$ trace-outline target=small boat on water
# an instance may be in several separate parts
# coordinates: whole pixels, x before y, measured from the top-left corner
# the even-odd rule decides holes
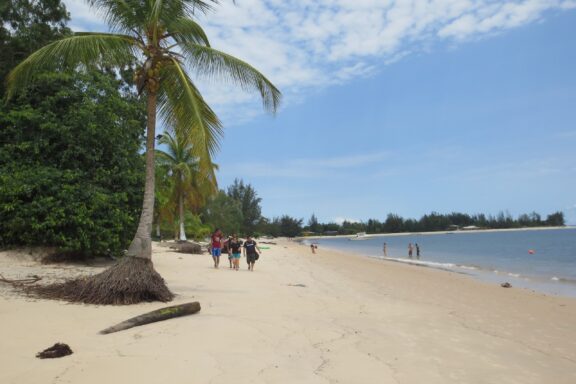
[[[365,240],[369,239],[365,232],[359,232],[354,236],[349,238],[349,240]]]

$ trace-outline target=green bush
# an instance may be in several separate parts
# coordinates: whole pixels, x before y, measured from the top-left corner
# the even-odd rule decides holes
[[[128,244],[136,229],[143,194],[144,164],[139,152],[145,123],[144,106],[111,75],[95,72],[88,74],[42,74],[28,92],[0,108],[0,246],[29,245],[50,245],[88,255],[108,253],[119,254]]]

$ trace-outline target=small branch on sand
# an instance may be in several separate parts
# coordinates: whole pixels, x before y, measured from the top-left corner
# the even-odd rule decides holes
[[[8,279],[4,277],[4,276],[0,274],[0,282],[11,284],[14,286],[20,286],[26,284],[31,284],[36,282],[42,279],[42,278],[36,275],[33,275],[28,278],[24,279]]]
[[[167,307],[143,314],[127,320],[113,326],[100,331],[100,334],[107,334],[155,322],[166,320],[172,318],[193,314],[201,310],[199,302],[192,302],[173,306]]]

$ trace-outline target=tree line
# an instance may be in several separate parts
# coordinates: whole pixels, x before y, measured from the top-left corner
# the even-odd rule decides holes
[[[539,213],[521,214],[515,219],[507,212],[502,211],[496,215],[477,214],[473,215],[456,212],[445,214],[434,212],[424,215],[418,220],[410,218],[406,219],[396,214],[389,213],[385,220],[370,219],[365,222],[357,222],[345,221],[341,224],[333,223],[319,223],[314,214],[310,218],[307,226],[301,227],[301,232],[309,234],[336,235],[349,235],[364,232],[370,234],[412,232],[426,232],[467,229],[495,229],[558,226],[565,226],[564,214],[560,211],[550,214],[543,220]]]

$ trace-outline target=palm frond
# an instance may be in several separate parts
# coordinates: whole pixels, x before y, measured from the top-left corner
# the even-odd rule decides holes
[[[87,0],[88,5],[98,14],[102,17],[109,26],[112,31],[121,31],[125,33],[129,31],[138,30],[142,31],[143,22],[146,20],[147,12],[147,6],[148,1],[143,2],[138,0]]]
[[[136,54],[138,42],[131,36],[100,33],[82,33],[56,41],[45,46],[33,53],[12,70],[7,78],[7,97],[9,98],[28,84],[35,74],[44,69],[65,68],[73,68],[81,63],[88,67],[97,64],[101,64],[109,66],[121,66],[133,60]]]
[[[207,161],[211,162],[211,156],[218,150],[219,141],[223,134],[221,122],[202,97],[178,61],[174,60],[172,64],[164,67],[161,76],[162,80],[158,98],[159,114],[168,127],[172,127],[179,138],[187,137],[193,145],[194,155],[198,157],[202,165]]]
[[[107,0],[87,0],[88,4],[100,15],[101,15],[113,31],[121,31],[125,33],[136,29],[144,32],[147,27],[166,24],[171,20],[181,17],[188,17],[193,16],[199,13],[205,14],[212,10],[214,5],[220,2],[217,0]]]
[[[178,44],[188,43],[206,46],[210,46],[208,38],[205,32],[200,25],[190,18],[185,17],[181,17],[170,21],[166,25],[167,32],[176,42]]]
[[[186,42],[183,42],[180,47],[186,58],[187,62],[198,75],[206,77],[210,79],[222,79],[230,81],[237,84],[246,91],[257,90],[260,94],[265,109],[273,113],[278,109],[281,99],[281,93],[266,77],[253,67],[247,63],[237,58],[212,48]]]

